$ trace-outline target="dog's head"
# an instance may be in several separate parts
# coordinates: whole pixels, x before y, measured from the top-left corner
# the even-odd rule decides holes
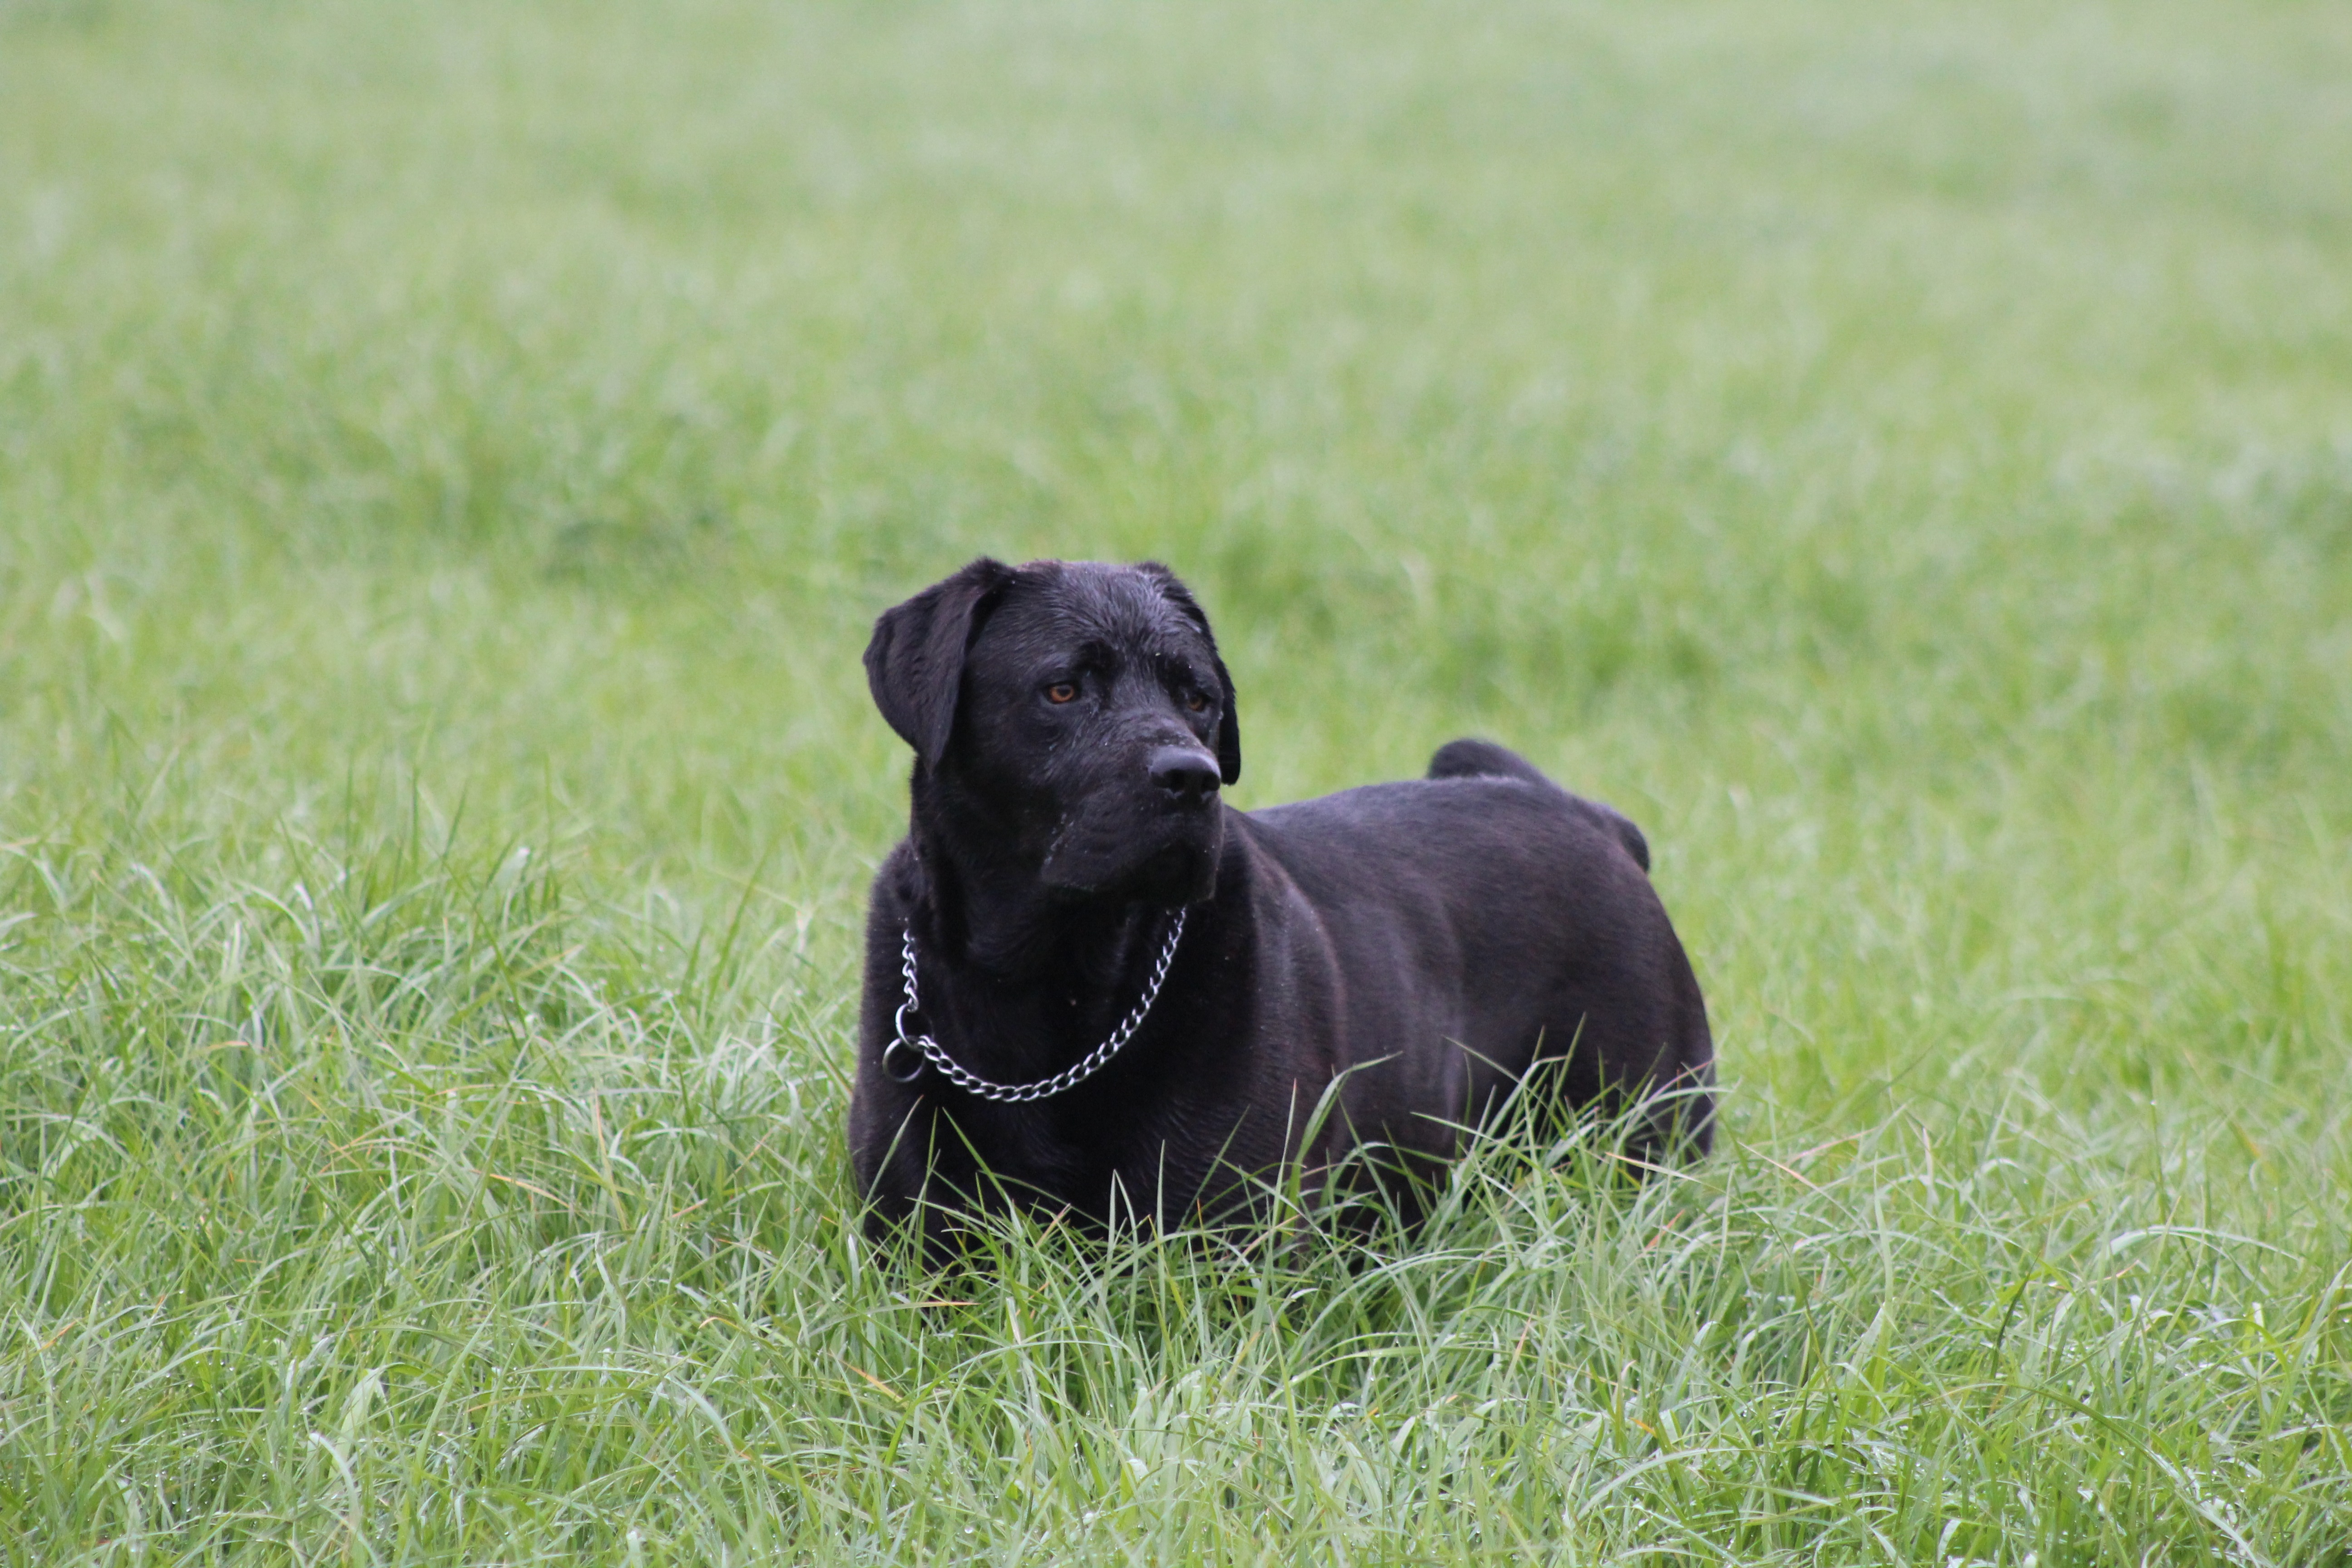
[[[865,657],[870,688],[881,713],[917,752],[918,812],[929,797],[966,827],[994,839],[990,848],[1032,866],[1045,883],[1076,897],[1117,897],[1177,906],[1212,894],[1223,826],[1218,788],[1237,779],[1242,760],[1233,690],[1204,615],[1184,585],[1163,566],[1042,562],[1014,568],[983,558],[881,616]]]

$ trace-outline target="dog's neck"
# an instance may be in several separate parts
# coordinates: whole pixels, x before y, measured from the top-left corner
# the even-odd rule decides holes
[[[1139,944],[1167,912],[1126,900],[1083,899],[1046,884],[1040,874],[1042,857],[1025,853],[1012,825],[983,819],[969,795],[919,777],[909,835],[921,870],[917,914],[940,957],[954,966],[976,969],[997,982],[1015,984],[1053,975],[1083,976],[1099,984],[1122,977]]]

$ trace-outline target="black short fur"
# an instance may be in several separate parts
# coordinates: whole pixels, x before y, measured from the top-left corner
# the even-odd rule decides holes
[[[1649,849],[1637,827],[1612,809],[1568,794],[1512,752],[1483,741],[1455,740],[1435,753],[1428,776],[1244,814],[1219,799],[1242,765],[1234,692],[1204,614],[1164,567],[1045,562],[1014,569],[984,558],[883,615],[866,658],[877,705],[915,751],[910,832],[883,864],[873,890],[849,1147],[876,1233],[921,1209],[929,1239],[943,1244],[961,1207],[1016,1202],[1097,1222],[1234,1214],[1294,1161],[1319,1170],[1370,1144],[1425,1170],[1449,1158],[1538,1058],[1558,1059],[1558,1100],[1572,1108],[1654,1096],[1640,1152],[1654,1157],[1708,1147],[1713,1051],[1702,996],[1647,873]],[[1098,1075],[1057,1097],[1021,1106],[982,1101],[929,1068],[902,1084],[883,1066],[902,1001],[901,942],[913,932],[926,1030],[968,1070],[1001,1083],[1028,1082],[1067,1068],[1105,1037],[1134,1004],[1178,906],[1189,922],[1159,1002],[1128,1047]],[[1337,1079],[1337,1105],[1309,1139],[1313,1112]]]

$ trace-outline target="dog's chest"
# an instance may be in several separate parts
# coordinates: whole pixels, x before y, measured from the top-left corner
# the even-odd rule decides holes
[[[1174,1063],[1148,1055],[1053,1100],[1003,1106],[957,1094],[939,1107],[956,1132],[940,1143],[967,1149],[977,1174],[983,1169],[1016,1201],[1043,1211],[1064,1207],[1099,1218],[1126,1205],[1190,1206],[1197,1198],[1247,1172],[1261,1172],[1280,1158],[1283,1138],[1270,1119],[1253,1116],[1245,1085],[1223,1074],[1168,1070]]]

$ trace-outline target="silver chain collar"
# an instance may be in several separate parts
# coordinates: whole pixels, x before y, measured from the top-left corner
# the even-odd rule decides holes
[[[1003,1085],[977,1076],[956,1062],[929,1033],[910,1037],[907,1022],[910,1014],[919,1014],[916,953],[911,926],[903,929],[902,961],[905,999],[895,1018],[896,1037],[884,1047],[882,1066],[890,1078],[901,1083],[912,1083],[919,1077],[926,1059],[956,1085],[982,1099],[1001,1103],[1024,1103],[1052,1097],[1077,1085],[1101,1069],[1127,1045],[1150,1013],[1168,974],[1184,928],[1186,910],[1180,907],[1139,1000],[1109,1037],[1078,1062],[1046,1079],[1022,1085]],[[903,1053],[915,1053],[911,1061]]]

